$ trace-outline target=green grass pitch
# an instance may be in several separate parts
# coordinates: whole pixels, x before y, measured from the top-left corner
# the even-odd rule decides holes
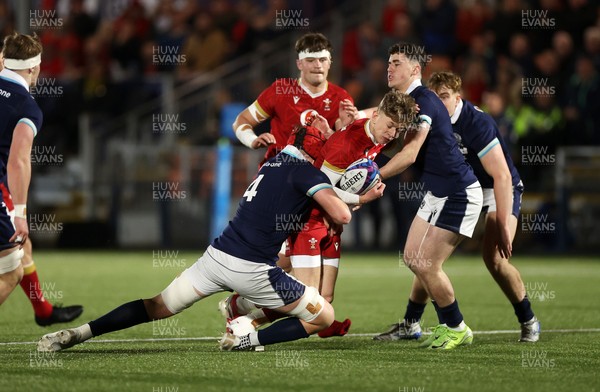
[[[265,352],[219,352],[216,339],[223,331],[223,322],[215,307],[225,293],[200,302],[176,317],[105,335],[63,352],[36,354],[35,343],[42,334],[60,329],[62,325],[42,328],[33,323],[33,310],[19,287],[0,308],[0,391],[135,391],[158,392],[211,391],[372,391],[414,392],[419,391],[592,391],[600,389],[600,294],[600,259],[528,257],[516,256],[514,260],[528,286],[534,310],[542,323],[542,338],[537,344],[517,344],[518,326],[512,308],[477,257],[455,255],[445,264],[466,321],[475,333],[474,345],[447,352],[434,352],[417,348],[416,342],[376,342],[371,340],[372,335],[385,329],[403,315],[412,276],[395,255],[347,254],[343,259],[334,303],[337,319],[352,318],[351,337],[323,339],[313,337],[297,342],[268,346]],[[124,302],[157,294],[186,266],[191,265],[201,253],[178,252],[175,262],[156,262],[151,251],[125,253],[107,252],[40,252],[34,254],[43,286],[50,300],[67,304],[82,303],[86,311],[72,326],[94,319]],[[436,320],[432,307],[428,305],[424,317],[424,327],[434,326]]]

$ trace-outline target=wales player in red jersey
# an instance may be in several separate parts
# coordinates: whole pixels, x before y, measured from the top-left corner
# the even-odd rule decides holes
[[[332,184],[337,184],[348,166],[353,162],[364,157],[374,158],[385,145],[399,136],[401,128],[405,127],[406,121],[410,121],[415,117],[416,111],[415,101],[409,96],[393,90],[385,95],[371,119],[359,119],[331,136],[321,151],[321,158],[314,164],[328,176]],[[306,229],[294,234],[290,239],[290,258],[296,276],[307,284],[319,287],[321,295],[329,302],[333,301],[341,254],[341,240],[339,235],[330,236],[322,214],[315,208],[309,219]],[[328,328],[318,333],[322,337],[338,336],[346,334],[351,323],[348,318],[343,322],[336,321]],[[351,205],[358,205],[375,200],[370,193],[360,196],[337,190],[338,196]],[[317,120],[314,125],[319,125]]]
[[[294,126],[300,122],[300,115],[307,110],[314,110],[327,119],[330,128],[339,129],[349,123],[357,114],[351,97],[346,90],[332,83],[328,82],[327,78],[332,62],[331,55],[332,47],[330,41],[321,33],[309,33],[304,35],[296,42],[295,47],[298,56],[296,64],[300,74],[299,78],[288,78],[278,79],[260,94],[254,102],[238,115],[233,124],[233,128],[238,139],[249,148],[256,149],[266,147],[267,150],[261,164],[275,155],[285,146]],[[270,132],[256,136],[253,129],[267,119],[271,119]]]

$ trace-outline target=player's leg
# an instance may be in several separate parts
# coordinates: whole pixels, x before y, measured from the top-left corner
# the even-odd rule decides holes
[[[420,280],[429,295],[436,304],[436,310],[440,323],[430,338],[426,339],[421,346],[439,349],[451,349],[464,344],[470,344],[473,338],[471,330],[465,323],[454,294],[453,288],[450,280],[442,268],[443,263],[452,253],[465,236],[471,237],[481,211],[483,200],[480,184],[476,182],[469,186],[447,197],[439,198],[428,192],[410,228],[405,249],[404,262]]]
[[[123,304],[97,319],[76,328],[62,330],[54,333],[44,335],[39,341],[37,347],[37,351],[59,351],[84,342],[88,339],[108,333],[132,327],[139,324],[170,317],[181,312],[200,300],[214,293],[223,291],[222,287],[213,278],[221,274],[220,266],[207,257],[205,253],[199,260],[172,281],[160,294],[148,299],[140,299]]]
[[[316,288],[304,286],[300,281],[296,283],[304,288],[304,292],[301,297],[290,304],[275,308],[272,310],[291,316],[278,321],[263,329],[243,335],[226,332],[220,342],[220,348],[225,351],[238,350],[250,350],[256,347],[297,340],[308,337],[313,334],[326,329],[334,320],[334,311],[332,305],[321,296]],[[244,318],[248,316],[240,316]]]
[[[524,283],[518,270],[509,260],[502,257],[499,252],[496,245],[498,242],[498,225],[495,211],[487,213],[486,220],[485,234],[483,241],[483,258],[486,265],[492,276],[513,306],[522,330],[520,341],[527,342],[536,342],[539,338],[540,329],[539,322],[532,311],[530,302],[526,292]],[[511,241],[515,236],[518,220],[515,215],[511,215],[509,222],[511,233]]]
[[[0,209],[0,305],[4,302],[12,292],[23,276],[23,269],[21,263],[24,253],[23,249],[10,242],[11,237],[15,234],[15,229],[10,215],[6,213],[7,207]],[[0,183],[0,191],[4,195],[6,189]],[[4,201],[3,205],[10,205]],[[10,199],[8,201],[12,207]],[[4,196],[3,197],[0,201],[4,200]]]
[[[338,274],[341,255],[341,240],[340,235],[335,235],[331,237],[328,236],[321,249],[322,255],[322,273],[319,290],[320,294],[324,297],[327,302],[332,303],[334,298],[335,288]],[[318,333],[319,337],[326,338],[336,336],[343,336],[347,334],[351,326],[351,320],[347,318],[343,321],[334,320],[332,324],[327,328]]]
[[[83,311],[82,305],[74,305],[65,307],[54,305],[45,298],[43,289],[38,276],[36,267],[32,255],[32,244],[30,239],[28,238],[23,245],[24,255],[22,262],[24,273],[20,285],[34,309],[35,319],[36,323],[41,326],[48,326],[55,323],[60,323],[69,322],[77,318]]]
[[[278,267],[259,263],[255,263],[230,256],[220,262],[233,273],[224,277],[223,285],[231,288],[250,301],[261,307],[266,308],[286,316],[286,317],[259,331],[255,331],[248,315],[239,317],[231,322],[233,328],[224,333],[220,343],[221,350],[247,350],[259,346],[301,339],[328,327],[334,321],[334,314],[332,306],[321,296],[316,288],[307,286]]]
[[[21,264],[21,260],[23,253],[22,249],[11,248],[0,251],[0,305],[5,301],[20,281],[23,275],[23,269]]]
[[[335,286],[338,274],[339,268],[339,259],[331,260],[333,259],[323,259],[322,271],[322,275],[319,290],[321,294],[327,302],[332,303],[334,299]]]
[[[468,326],[464,323],[464,319],[454,295],[454,291],[451,282],[442,268],[443,262],[449,257],[461,240],[461,236],[456,233],[431,225],[417,215],[410,228],[405,250],[405,262],[420,280],[427,291],[437,303],[443,323],[438,324],[431,337],[424,342],[423,347],[440,348],[444,349],[472,342],[472,333]],[[428,263],[419,262],[426,259]]]

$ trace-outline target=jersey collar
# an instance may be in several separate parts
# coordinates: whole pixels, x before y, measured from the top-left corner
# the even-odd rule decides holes
[[[303,154],[302,154],[298,148],[292,145],[287,145],[281,152],[292,156],[300,160],[306,161],[306,159]]]
[[[422,84],[420,79],[416,79],[414,80],[413,80],[407,89],[405,93],[405,94],[409,94],[415,89],[419,86],[423,85]]]
[[[13,71],[6,68],[4,68],[0,73],[0,78],[18,84],[22,86],[29,92],[29,86],[24,78],[20,75]]]
[[[327,91],[328,87],[328,81],[326,81],[325,87],[323,90],[323,91],[317,93],[313,93],[302,83],[302,79],[300,78],[299,77],[298,82],[299,86],[312,98],[316,98],[322,96]]]
[[[454,124],[457,122],[462,111],[464,105],[463,104],[463,100],[461,99],[457,105],[454,113],[451,117],[451,123]]]
[[[372,120],[373,119],[370,119],[366,121],[364,125],[364,129],[366,134],[373,143],[373,144],[377,145],[377,143],[373,135],[370,131],[370,124]]]

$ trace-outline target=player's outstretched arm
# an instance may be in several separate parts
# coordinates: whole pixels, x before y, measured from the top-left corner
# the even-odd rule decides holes
[[[341,200],[331,188],[325,188],[314,194],[313,198],[324,210],[335,224],[346,224],[350,222],[351,218],[351,212],[347,204]]]
[[[494,195],[496,202],[496,213],[499,233],[498,244],[498,249],[502,258],[509,258],[512,254],[512,247],[511,232],[509,224],[509,219],[512,212],[513,195],[512,184],[512,177],[504,156],[501,145],[498,143],[484,155],[479,158],[485,170],[494,179]]]
[[[402,150],[395,154],[389,162],[380,168],[380,174],[382,179],[387,179],[402,172],[415,162],[418,154],[427,137],[430,127],[428,123],[422,121],[416,129],[407,131],[405,136],[404,143]]]
[[[253,132],[255,127],[266,119],[257,111],[254,117],[249,107],[247,108],[238,115],[232,126],[237,138],[245,145],[250,148],[255,149],[266,147],[270,144],[274,144],[276,141],[274,136],[270,133],[264,133],[258,136]]]
[[[26,204],[31,176],[31,151],[34,135],[31,127],[24,122],[19,122],[13,132],[13,137],[9,153],[7,168],[7,174],[8,184],[15,207],[15,218],[14,222],[15,228],[15,232],[9,241],[13,242],[18,239],[24,242],[28,235],[28,228],[24,208]]]

